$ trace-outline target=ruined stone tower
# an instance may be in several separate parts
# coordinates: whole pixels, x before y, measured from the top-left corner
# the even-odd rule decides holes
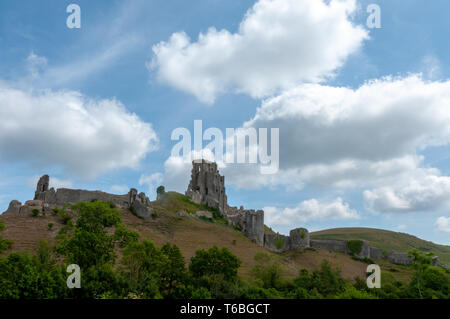
[[[228,206],[225,188],[224,177],[219,174],[216,163],[201,159],[203,160],[194,160],[191,175],[191,180],[186,192],[186,196],[196,203],[206,205],[210,207],[218,209],[221,214],[228,220],[231,225],[237,227],[244,235],[253,240],[260,245],[264,245],[264,211],[247,210],[242,207],[240,209]]]
[[[217,164],[203,159],[201,160],[194,160],[192,163],[193,165],[191,173],[191,180],[186,192],[186,196],[190,198],[195,203],[207,205],[208,207],[215,208],[222,214],[226,214],[228,205],[227,202],[227,197],[225,191],[224,177],[220,175],[217,169]]]

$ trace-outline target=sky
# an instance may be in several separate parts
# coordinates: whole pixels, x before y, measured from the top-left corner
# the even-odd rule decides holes
[[[6,210],[10,201],[32,199],[39,175],[50,174],[52,186],[97,190],[121,194],[133,187],[145,192],[154,200],[156,186],[184,193],[190,178],[191,161],[172,152],[177,140],[170,139],[174,130],[185,127],[193,136],[195,120],[202,120],[203,129],[217,128],[225,135],[227,127],[243,131],[262,128],[279,128],[279,170],[274,174],[261,174],[261,164],[235,164],[222,162],[205,150],[205,158],[216,160],[225,178],[229,205],[265,210],[265,224],[284,234],[297,227],[306,227],[311,231],[339,227],[372,227],[408,233],[437,243],[450,245],[450,45],[447,39],[450,23],[446,16],[450,8],[449,1],[398,0],[308,0],[86,1],[19,1],[5,0],[0,2],[0,211]],[[76,3],[81,10],[79,28],[68,28],[66,7]],[[380,8],[380,28],[370,28],[368,7],[374,3]]]

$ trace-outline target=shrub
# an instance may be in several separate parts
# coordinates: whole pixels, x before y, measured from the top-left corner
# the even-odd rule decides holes
[[[274,244],[277,249],[282,249],[284,247],[285,241],[283,237],[276,237],[274,241]]]
[[[32,211],[32,215],[33,217],[37,217],[38,216],[40,211],[37,209],[33,209]]]
[[[233,226],[234,229],[240,232],[241,232],[243,228],[242,227],[240,224],[237,224]]]
[[[48,226],[48,230],[51,230],[53,228],[54,224],[53,223],[49,223]]]
[[[213,219],[211,218],[209,218],[205,216],[200,216],[199,219],[204,221],[206,222],[213,223]]]
[[[68,225],[68,223],[72,220],[72,216],[67,213],[63,212],[61,215],[61,220],[64,225]]]
[[[165,187],[161,185],[161,187],[160,185],[157,189],[157,194],[161,195],[165,193]]]
[[[349,240],[347,243],[349,249],[351,254],[353,255],[357,255],[360,254],[363,246],[363,241],[361,240]]]
[[[158,213],[155,211],[153,211],[151,215],[153,218],[157,218],[158,217]]]

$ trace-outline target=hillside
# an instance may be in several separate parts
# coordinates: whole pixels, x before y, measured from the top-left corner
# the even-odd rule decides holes
[[[256,265],[254,257],[257,252],[266,252],[279,261],[283,266],[287,278],[297,276],[299,269],[307,269],[311,271],[317,269],[324,259],[330,260],[331,264],[340,268],[344,277],[348,279],[352,279],[357,276],[365,279],[365,271],[367,264],[354,260],[347,255],[320,249],[310,249],[280,254],[273,253],[253,242],[236,230],[224,224],[223,220],[219,219],[209,220],[178,216],[177,212],[183,211],[189,213],[193,213],[199,210],[207,210],[205,206],[198,205],[189,200],[186,196],[173,192],[168,192],[160,200],[152,202],[152,206],[157,216],[150,219],[142,219],[135,216],[128,210],[122,210],[122,217],[125,224],[130,228],[140,233],[141,237],[154,241],[158,245],[162,245],[168,242],[179,246],[187,263],[197,250],[203,248],[207,249],[214,245],[221,247],[228,247],[242,262],[239,274],[245,278],[249,278],[251,268]],[[2,234],[3,238],[14,241],[12,251],[21,250],[34,250],[41,238],[53,243],[59,229],[63,226],[59,217],[49,212],[44,216],[32,217],[31,215],[17,214],[0,215],[0,219],[4,221],[6,229]],[[399,268],[392,272],[397,278],[408,280],[410,270]],[[49,231],[48,223],[53,223],[54,227]]]
[[[439,256],[441,262],[445,264],[450,264],[450,246],[439,245],[432,242],[423,240],[414,236],[404,233],[390,231],[386,230],[367,228],[337,228],[333,229],[329,229],[310,233],[311,239],[325,239],[348,240],[358,239],[361,240],[366,240],[370,246],[376,247],[386,251],[394,250],[400,252],[407,252],[414,248],[424,252],[432,252]]]

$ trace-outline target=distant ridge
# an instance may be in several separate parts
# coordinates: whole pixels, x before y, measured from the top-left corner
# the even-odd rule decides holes
[[[334,228],[325,230],[312,232],[310,234],[311,239],[326,239],[349,240],[366,240],[371,246],[379,248],[386,251],[390,251],[407,252],[415,248],[424,252],[433,252],[439,256],[441,263],[450,264],[450,246],[436,244],[432,242],[421,239],[415,236],[404,233],[372,228]]]

